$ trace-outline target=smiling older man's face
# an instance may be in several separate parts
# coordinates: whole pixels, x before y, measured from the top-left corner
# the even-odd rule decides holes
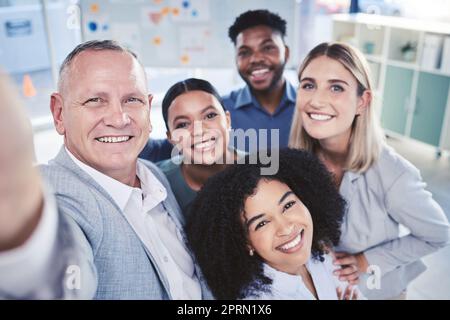
[[[63,74],[65,78],[59,94],[52,95],[52,110],[57,131],[64,136],[65,145],[75,157],[91,167],[119,181],[126,171],[131,175],[135,174],[136,159],[147,141],[151,130],[149,116],[151,97],[147,95],[146,77],[142,66],[129,54],[124,52],[108,50],[96,51],[88,50],[79,54],[72,62],[67,72]]]

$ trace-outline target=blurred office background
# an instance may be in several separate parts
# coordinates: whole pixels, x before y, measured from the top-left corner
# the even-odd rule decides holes
[[[291,49],[291,58],[286,69],[286,76],[293,84],[297,84],[296,69],[307,52],[320,42],[334,40],[345,41],[357,46],[365,53],[370,63],[376,87],[376,108],[392,146],[420,169],[430,191],[450,218],[450,95],[450,0],[335,0],[127,0],[0,0],[0,67],[10,75],[19,89],[33,126],[37,162],[46,162],[56,154],[63,141],[54,131],[49,106],[50,93],[55,91],[59,66],[67,54],[80,42],[91,39],[112,38],[120,41],[138,53],[146,68],[150,91],[155,97],[151,115],[154,129],[151,138],[165,138],[165,130],[159,105],[167,89],[175,82],[193,76],[208,79],[224,94],[244,84],[235,70],[233,47],[227,35],[228,27],[237,15],[249,9],[264,8],[278,13],[288,21],[288,43]],[[409,299],[450,299],[450,247],[424,259],[430,269],[412,283],[409,292]]]

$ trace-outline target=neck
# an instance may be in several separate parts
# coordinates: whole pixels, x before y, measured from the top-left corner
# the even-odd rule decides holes
[[[133,187],[140,188],[141,186],[139,178],[137,176],[137,160],[132,164],[124,169],[110,170],[105,170],[101,168],[92,165],[88,163],[81,157],[75,152],[73,152],[65,143],[65,147],[68,152],[80,162],[89,167],[96,170],[101,173],[126,185]]]
[[[348,156],[349,152],[350,140],[350,130],[349,133],[344,136],[331,139],[323,140],[319,141],[320,145],[320,149],[318,153],[319,157],[320,157],[329,162],[335,165],[343,167],[346,163]]]
[[[284,92],[284,88],[285,82],[284,78],[281,78],[276,85],[264,91],[260,91],[252,90],[252,94],[254,95],[256,99],[263,108],[271,114],[273,114],[279,105],[283,96]]]
[[[186,182],[190,188],[196,191],[199,191],[207,180],[212,176],[217,173],[225,169],[226,164],[215,164],[211,165],[193,164],[182,164],[181,168],[183,176]]]
[[[122,169],[119,173],[119,171],[109,172],[101,172],[104,174],[126,185],[136,188],[141,188],[141,185],[140,180],[137,176],[136,172],[136,165],[135,163],[132,170],[128,170],[125,173]]]
[[[340,187],[344,174],[347,163],[348,156],[349,152],[349,135],[348,138],[342,139],[334,139],[334,141],[320,141],[320,149],[318,152],[318,156],[322,161],[328,170],[333,176],[336,187]]]
[[[227,150],[226,154],[226,158],[221,165],[216,163],[211,165],[195,164],[181,164],[181,170],[184,178],[189,187],[195,191],[199,191],[207,180],[212,176],[219,172],[224,170],[229,162],[228,159],[236,160],[237,156],[236,153],[232,153],[231,151]]]

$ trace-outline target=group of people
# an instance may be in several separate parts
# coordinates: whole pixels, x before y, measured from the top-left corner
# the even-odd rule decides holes
[[[34,167],[31,131],[14,90],[4,74],[0,80],[0,161],[0,298],[184,299],[387,299],[404,298],[408,284],[426,269],[420,258],[450,243],[450,227],[444,212],[428,192],[418,170],[385,143],[372,104],[373,94],[367,61],[357,49],[343,43],[322,43],[311,50],[298,70],[299,88],[295,89],[282,75],[290,51],[285,44],[286,22],[279,16],[266,10],[253,10],[240,15],[228,31],[235,48],[237,68],[246,86],[224,97],[206,80],[192,78],[173,84],[162,101],[162,112],[167,131],[167,141],[148,140],[152,128],[149,115],[152,97],[148,92],[145,70],[133,52],[110,40],[85,42],[76,47],[65,59],[60,69],[57,93],[51,95],[50,106],[57,132],[64,136],[64,146],[50,164]],[[268,153],[277,153],[278,169],[274,174],[264,175],[267,162],[256,146],[248,144],[241,151],[230,136],[230,129],[278,129],[279,135],[269,136],[269,140],[280,139]],[[399,236],[399,225],[409,228],[408,235]]]

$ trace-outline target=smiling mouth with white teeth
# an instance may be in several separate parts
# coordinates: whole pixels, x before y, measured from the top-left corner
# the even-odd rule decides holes
[[[331,115],[322,114],[312,113],[307,113],[310,119],[317,121],[326,121],[330,120],[335,117]]]
[[[205,140],[198,143],[194,143],[191,147],[192,149],[199,150],[203,151],[208,150],[214,147],[216,143],[216,138],[214,137],[210,138],[212,139]]]
[[[263,68],[259,69],[256,69],[251,71],[250,73],[250,77],[254,80],[261,80],[265,78],[266,76],[270,71],[270,69],[268,68]]]
[[[95,138],[98,142],[107,143],[121,143],[126,142],[133,138],[132,136],[107,136],[103,137]]]
[[[295,238],[284,244],[277,247],[275,248],[278,250],[284,253],[290,253],[295,252],[302,247],[303,243],[303,241],[304,229],[302,229],[297,235]]]

